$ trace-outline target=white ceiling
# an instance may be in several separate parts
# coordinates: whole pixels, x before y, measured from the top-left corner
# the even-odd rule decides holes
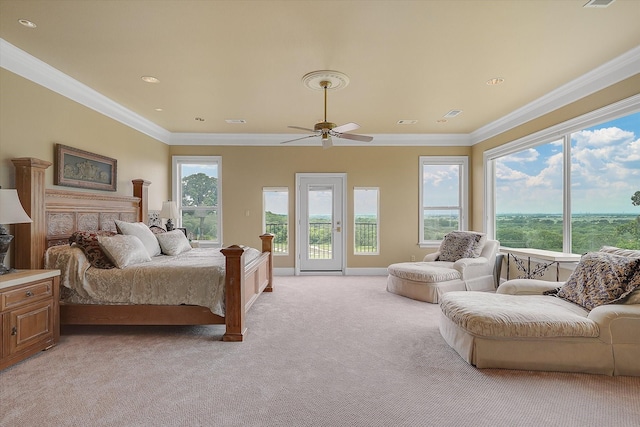
[[[323,93],[305,87],[300,80],[306,73],[317,70],[337,70],[350,76],[348,87],[328,93],[328,120],[338,124],[355,121],[362,127],[353,133],[382,136],[391,134],[410,137],[465,140],[493,126],[520,111],[519,121],[537,114],[532,106],[545,102],[563,103],[638,72],[640,45],[640,0],[617,0],[606,8],[583,8],[587,0],[297,1],[81,0],[0,0],[0,36],[3,40],[2,66],[15,72],[7,63],[12,49],[34,57],[117,103],[123,112],[135,112],[137,124],[168,144],[190,134],[191,141],[209,141],[214,134],[224,134],[229,141],[239,134],[256,134],[274,141],[285,136],[303,136],[303,132],[287,128],[288,124],[311,128],[323,118]],[[595,72],[612,63],[631,63],[634,68],[593,78]],[[453,108],[463,112],[443,124],[437,121]],[[145,74],[157,77],[161,82],[153,85],[140,80]],[[495,77],[505,78],[502,85],[489,86],[484,82]],[[18,24],[20,18],[37,23],[35,30]],[[226,119],[245,119],[246,124],[228,124]],[[398,120],[418,120],[415,125],[398,125]]]

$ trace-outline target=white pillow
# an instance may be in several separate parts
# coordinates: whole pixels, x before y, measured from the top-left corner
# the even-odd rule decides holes
[[[161,249],[157,239],[147,225],[142,222],[132,223],[116,220],[115,221],[116,227],[119,233],[125,235],[132,235],[138,237],[146,249],[150,257],[160,255]]]
[[[167,255],[177,255],[184,252],[191,250],[191,246],[189,241],[181,230],[175,230],[164,233],[156,234],[156,238],[159,243],[163,253]]]
[[[98,241],[100,246],[109,258],[114,263],[116,267],[121,269],[127,266],[150,261],[152,261],[145,247],[140,239],[135,236],[119,234],[114,236],[98,236]]]

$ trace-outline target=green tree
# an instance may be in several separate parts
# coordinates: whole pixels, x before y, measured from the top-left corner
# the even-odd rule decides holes
[[[640,206],[640,191],[636,191],[631,197],[632,203],[635,206]]]
[[[218,197],[217,192],[217,178],[208,176],[204,173],[196,173],[183,178],[182,181],[182,206],[216,206]]]
[[[217,206],[218,201],[217,186],[217,178],[208,176],[204,173],[197,173],[182,178],[182,200],[181,202],[183,207],[210,207]],[[205,211],[199,210],[183,210],[182,220],[182,224],[187,230],[191,234],[200,240],[216,240],[218,235],[217,230],[217,212],[211,208]]]

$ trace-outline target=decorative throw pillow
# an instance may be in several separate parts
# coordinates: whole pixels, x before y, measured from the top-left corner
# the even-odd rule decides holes
[[[640,285],[640,281],[635,276],[640,267],[640,258],[631,258],[604,252],[589,252],[583,256],[568,280],[558,291],[556,296],[575,303],[589,310],[598,306],[622,300]]]
[[[115,267],[115,266],[101,248],[98,240],[98,236],[112,236],[116,234],[115,232],[107,231],[98,231],[94,232],[84,231],[76,231],[70,236],[69,241],[70,245],[74,243],[81,248],[91,265],[94,267],[102,269],[110,269]]]
[[[152,231],[142,222],[132,223],[124,222],[126,221],[115,220],[116,227],[119,233],[125,235],[132,235],[138,237],[145,247],[150,257],[160,255],[161,251],[158,241]]]
[[[486,241],[486,236],[481,233],[458,231],[447,233],[444,238],[439,249],[440,254],[438,258],[439,261],[447,261],[454,262],[462,258],[473,258],[478,257],[482,249],[482,246],[478,251],[481,241]]]
[[[184,252],[191,250],[191,246],[189,241],[181,230],[173,230],[168,232],[157,234],[156,237],[161,247],[163,253],[167,255],[177,255]]]
[[[119,235],[111,236],[98,236],[98,240],[101,247],[117,268],[121,269],[131,265],[152,261],[143,243],[138,237],[131,235]]]
[[[155,235],[165,233],[168,231],[159,226],[154,225],[150,225],[152,226],[149,226],[150,231]]]

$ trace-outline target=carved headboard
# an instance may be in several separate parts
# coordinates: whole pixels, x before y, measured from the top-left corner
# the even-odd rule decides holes
[[[19,269],[43,269],[44,253],[48,247],[59,244],[67,244],[71,234],[75,231],[115,230],[114,219],[132,222],[141,221],[148,216],[148,186],[151,182],[140,179],[133,180],[133,197],[98,193],[80,192],[52,189],[45,189],[44,172],[52,163],[34,158],[18,158],[12,160],[16,169],[16,189],[25,210],[32,220],[32,224],[15,224],[15,267]]]

